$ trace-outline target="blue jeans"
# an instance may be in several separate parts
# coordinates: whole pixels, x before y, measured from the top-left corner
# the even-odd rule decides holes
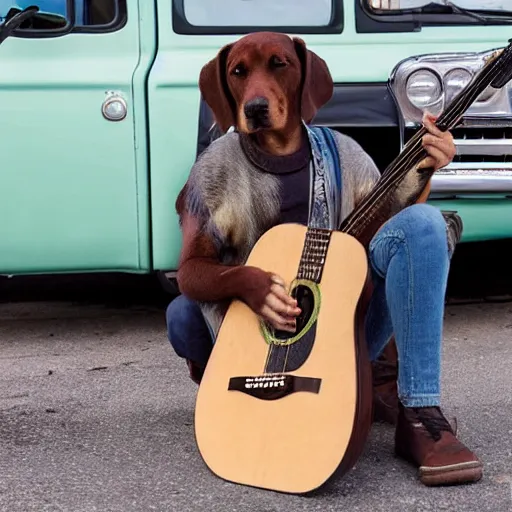
[[[435,406],[440,404],[441,345],[443,328],[444,302],[451,254],[448,247],[446,222],[438,209],[426,204],[417,204],[403,210],[390,219],[373,238],[369,246],[369,259],[374,287],[366,318],[366,339],[371,360],[377,359],[394,333],[398,352],[398,396],[405,407]],[[182,295],[171,302],[167,310],[168,339],[179,356],[193,361],[204,367],[213,347],[212,336],[197,304]]]

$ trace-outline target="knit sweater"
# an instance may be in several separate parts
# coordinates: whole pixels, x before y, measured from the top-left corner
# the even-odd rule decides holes
[[[182,293],[199,302],[206,318],[215,336],[231,299],[238,298],[255,308],[261,305],[271,286],[270,276],[259,269],[243,266],[254,245],[264,232],[284,220],[288,222],[302,221],[307,218],[309,204],[310,184],[309,179],[301,179],[299,174],[309,168],[309,155],[304,159],[304,146],[294,155],[287,157],[272,157],[259,150],[244,136],[232,131],[215,140],[200,156],[192,168],[189,178],[177,202],[183,232],[183,248],[178,271],[178,282]],[[374,162],[358,143],[347,136],[334,131],[340,162],[342,181],[341,204],[342,218],[346,217],[371,189],[380,175]]]

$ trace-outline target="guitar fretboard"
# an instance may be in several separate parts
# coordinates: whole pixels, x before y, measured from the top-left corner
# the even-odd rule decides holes
[[[331,236],[331,231],[315,228],[308,228],[306,232],[305,241],[301,258],[297,275],[297,279],[306,279],[318,283],[320,282]]]

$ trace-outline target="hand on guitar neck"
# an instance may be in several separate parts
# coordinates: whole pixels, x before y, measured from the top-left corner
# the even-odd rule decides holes
[[[448,165],[453,159],[456,154],[456,148],[454,144],[452,134],[448,131],[444,132],[437,127],[435,123],[437,117],[426,112],[423,117],[423,125],[430,132],[423,137],[423,146],[429,155],[419,164],[418,169],[424,169],[431,168],[436,171]],[[416,202],[419,203],[425,203],[430,193],[430,179],[427,185],[421,195]]]

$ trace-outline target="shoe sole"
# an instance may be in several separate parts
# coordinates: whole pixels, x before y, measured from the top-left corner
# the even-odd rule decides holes
[[[483,467],[480,461],[470,461],[461,463],[437,467],[419,466],[419,478],[422,483],[427,486],[433,486],[452,485],[478,482],[482,477]],[[400,450],[395,449],[395,455],[416,466],[415,462],[408,453],[404,453]]]
[[[439,467],[431,467],[421,466],[419,469],[419,480],[425,485],[429,486],[452,485],[478,482],[482,477],[482,464],[476,460],[462,463]]]

